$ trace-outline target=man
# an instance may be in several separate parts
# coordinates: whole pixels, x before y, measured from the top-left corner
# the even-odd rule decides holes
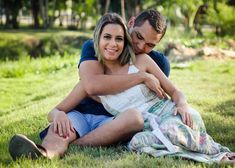
[[[67,149],[69,144],[74,141],[74,143],[83,146],[103,146],[113,144],[121,140],[127,139],[137,132],[142,130],[143,126],[143,121],[142,117],[137,111],[125,112],[114,118],[110,116],[101,104],[88,97],[84,100],[74,109],[78,102],[71,101],[70,97],[77,97],[74,93],[75,90],[79,92],[79,83],[66,98],[49,113],[48,117],[49,121],[53,123],[46,131],[41,134],[41,137],[44,138],[41,146],[35,144],[24,136],[20,135],[17,135],[12,138],[9,146],[9,150],[14,160],[22,155],[28,155],[34,158],[36,158],[41,155],[51,158],[58,156],[62,156]],[[89,40],[83,46],[80,63],[79,64],[79,72],[82,84],[89,95],[101,95],[118,93],[140,83],[144,83],[160,97],[164,98],[164,92],[160,86],[158,81],[153,75],[141,72],[125,75],[105,75],[102,67],[95,56],[93,41]],[[169,74],[169,63],[164,55],[152,50],[165,34],[166,28],[166,22],[162,15],[154,10],[148,10],[143,12],[135,18],[131,18],[128,24],[129,32],[131,36],[134,50],[136,54],[147,53],[158,65],[167,77]]]

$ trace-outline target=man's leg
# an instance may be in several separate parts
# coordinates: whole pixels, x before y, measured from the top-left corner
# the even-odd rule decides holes
[[[109,145],[114,144],[122,140],[126,140],[132,137],[134,134],[143,129],[144,121],[142,116],[141,113],[134,109],[130,109],[122,113],[114,119],[99,127],[82,137],[74,141],[74,143],[79,145],[82,146],[105,146]]]

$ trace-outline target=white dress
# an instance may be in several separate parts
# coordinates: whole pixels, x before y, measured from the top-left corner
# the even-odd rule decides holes
[[[222,146],[214,141],[207,133],[202,119],[199,113],[195,110],[191,108],[190,113],[194,124],[192,129],[183,123],[179,115],[174,116],[173,113],[176,107],[174,102],[169,99],[159,99],[156,94],[143,84],[139,84],[118,94],[113,95],[99,96],[103,105],[108,112],[114,115],[117,115],[129,109],[137,109],[142,115],[144,119],[144,130],[133,137],[128,146],[130,150],[134,151],[147,153],[155,157],[167,155],[184,157],[198,161],[209,163],[218,162],[229,152],[228,148]],[[129,68],[128,73],[134,73],[139,71],[134,65],[130,65]]]

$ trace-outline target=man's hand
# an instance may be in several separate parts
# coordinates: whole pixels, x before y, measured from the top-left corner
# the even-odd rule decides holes
[[[66,138],[70,136],[70,131],[75,132],[72,126],[72,123],[71,122],[64,111],[57,111],[53,121],[54,131],[56,133],[60,136]]]
[[[166,98],[167,96],[165,92],[161,87],[159,80],[153,75],[149,73],[144,72],[142,73],[145,73],[146,77],[144,81],[144,84],[150,89],[156,93],[160,99]]]
[[[184,105],[177,105],[177,106],[173,114],[176,115],[177,115],[178,112],[181,116],[183,123],[190,127],[191,128],[193,128],[193,123],[192,118],[189,112],[189,106],[186,104],[182,104]]]

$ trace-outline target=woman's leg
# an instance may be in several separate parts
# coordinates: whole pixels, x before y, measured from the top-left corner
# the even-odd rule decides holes
[[[114,119],[99,127],[89,133],[83,137],[80,138],[73,142],[76,144],[83,146],[105,146],[114,144],[120,141],[128,140],[130,138],[136,133],[142,130],[143,129],[144,121],[142,116],[141,113],[134,109],[130,109],[124,112],[123,112]]]
[[[193,122],[193,129],[192,129],[183,123],[181,118],[179,115],[175,116],[169,114],[162,122],[160,125],[160,127],[164,134],[170,139],[173,144],[188,150],[211,155],[211,154],[215,154],[219,153],[222,147],[217,143],[207,134],[205,126],[203,121],[199,112],[192,108],[191,107],[190,111]]]
[[[76,133],[72,132],[71,132],[69,137],[68,138],[60,137],[58,134],[53,131],[53,125],[51,125],[48,130],[48,132],[46,136],[43,140],[41,145],[46,149],[46,153],[48,158],[58,157],[62,157],[67,149],[70,142],[74,141],[76,138]]]

